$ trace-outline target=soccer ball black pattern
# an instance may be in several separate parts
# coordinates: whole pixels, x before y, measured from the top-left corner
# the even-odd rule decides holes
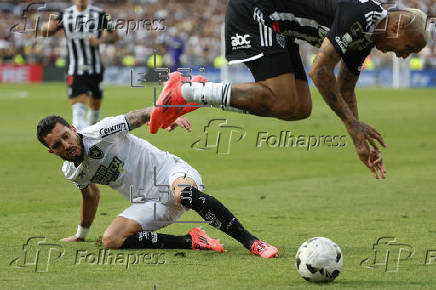
[[[343,261],[343,256],[340,247],[335,243],[329,239],[324,237],[315,237],[304,242],[297,251],[296,258],[296,268],[299,273],[305,280],[313,282],[331,282],[339,275],[342,269]]]

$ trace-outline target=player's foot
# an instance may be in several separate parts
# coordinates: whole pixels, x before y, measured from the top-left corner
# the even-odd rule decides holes
[[[179,117],[198,108],[199,107],[163,107],[165,105],[197,105],[199,104],[189,103],[182,97],[181,88],[184,82],[190,81],[180,72],[177,71],[169,74],[169,79],[166,83],[156,103],[156,105],[162,106],[162,107],[155,107],[152,112],[149,125],[149,129],[150,133],[155,134],[159,128],[166,128],[174,122]],[[203,82],[208,81],[203,77],[197,76],[192,78],[193,82]]]
[[[219,240],[217,240],[213,239],[206,234],[205,231],[198,227],[190,230],[189,233],[192,239],[192,246],[193,250],[211,250],[216,251],[220,253],[224,253],[224,248],[222,244],[220,244]]]
[[[251,253],[252,253],[259,256],[263,258],[272,258],[277,256],[278,254],[278,249],[275,247],[259,240],[256,240],[252,245],[250,248]]]
[[[183,115],[198,109],[200,104],[194,103],[186,103],[187,107],[177,108],[179,107],[174,108],[170,108],[168,109],[173,109],[174,112],[175,110],[175,118],[168,119],[167,121],[162,123],[160,127],[164,129],[168,127],[179,117]],[[208,80],[204,77],[199,75],[197,76],[192,77],[191,81],[193,82],[202,83],[206,83],[207,81]]]

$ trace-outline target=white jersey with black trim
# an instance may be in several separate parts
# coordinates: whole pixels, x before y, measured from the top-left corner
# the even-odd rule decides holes
[[[65,177],[70,180],[80,189],[84,189],[91,183],[107,185],[116,190],[129,200],[131,188],[134,196],[144,196],[154,198],[158,197],[160,192],[169,192],[168,179],[171,168],[182,159],[167,152],[160,150],[148,142],[129,133],[129,125],[124,114],[116,117],[108,117],[97,123],[80,131],[84,149],[84,160],[77,168],[73,162],[65,161],[62,168]]]

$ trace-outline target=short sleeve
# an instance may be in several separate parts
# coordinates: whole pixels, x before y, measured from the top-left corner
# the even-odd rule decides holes
[[[81,183],[74,181],[72,181],[75,186],[80,190],[82,190],[88,187],[90,183],[90,182]]]
[[[85,177],[87,175],[83,173],[84,167],[80,166],[76,168],[73,162],[65,161],[62,167],[62,171],[66,179],[72,181],[75,186],[80,190],[84,189],[89,186],[90,182],[90,180]]]

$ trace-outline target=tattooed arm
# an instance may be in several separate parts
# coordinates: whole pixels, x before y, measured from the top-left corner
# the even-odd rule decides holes
[[[345,124],[348,128],[356,118],[355,118],[347,103],[343,99],[339,92],[338,86],[334,72],[335,67],[340,60],[340,56],[334,47],[326,37],[311,68],[309,74],[325,101],[330,107]]]
[[[126,114],[126,118],[130,126],[130,130],[132,130],[138,128],[147,123],[150,119],[151,114],[153,109],[153,107],[148,107],[148,108],[137,110],[131,111]]]
[[[137,110],[131,111],[126,114],[126,118],[131,130],[138,128],[147,123],[150,119],[152,111],[153,111],[153,107],[148,107],[148,108]],[[187,131],[191,131],[191,126],[188,120],[182,117],[178,117],[175,122],[171,124],[168,128],[168,132],[173,130],[178,126],[186,129]]]
[[[359,78],[359,76],[352,73],[343,61],[341,61],[340,66],[339,72],[337,80],[339,91],[342,97],[352,111],[356,119],[358,119],[358,110],[356,96],[355,91],[355,87]]]
[[[374,140],[377,140],[385,147],[383,139],[379,133],[371,127],[357,119],[357,107],[354,106],[350,107],[341,94],[342,89],[347,88],[350,92],[351,84],[344,83],[349,75],[342,70],[342,76],[339,76],[339,85],[334,73],[334,69],[340,59],[340,56],[327,37],[325,38],[309,74],[325,101],[344,123],[353,141],[360,159],[373,173],[376,178],[379,178],[379,175],[384,178],[385,169],[381,154]],[[354,102],[351,97],[348,102]],[[354,94],[354,87],[356,79],[353,86],[353,96]],[[355,114],[352,109],[352,108],[355,108]],[[346,95],[348,91],[344,90]]]

